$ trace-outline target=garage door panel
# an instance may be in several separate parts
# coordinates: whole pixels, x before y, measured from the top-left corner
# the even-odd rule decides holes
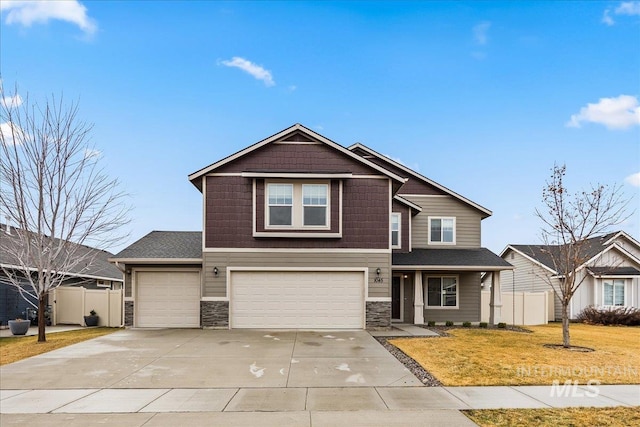
[[[306,328],[310,329],[331,328],[364,328],[364,273],[358,272],[270,272],[231,272],[231,324],[233,328]]]
[[[159,272],[144,271],[136,273],[136,326],[141,327],[200,327],[200,273],[196,271],[184,272],[171,272],[167,271]]]

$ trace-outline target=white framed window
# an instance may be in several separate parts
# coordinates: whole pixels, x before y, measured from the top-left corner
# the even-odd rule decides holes
[[[392,213],[391,216],[390,230],[391,234],[391,247],[395,249],[401,248],[401,213]]]
[[[428,276],[425,284],[426,308],[431,309],[457,309],[459,305],[458,276]]]
[[[293,226],[293,184],[268,184],[267,188],[268,220],[267,224],[270,226]]]
[[[266,184],[265,211],[265,228],[273,230],[281,229],[312,229],[325,230],[330,228],[330,187],[328,183],[307,182],[299,183],[270,182]]]
[[[303,199],[302,203],[303,207],[303,226],[327,226],[328,189],[328,185],[324,184],[303,184],[302,189]]]
[[[456,240],[456,217],[428,217],[429,226],[428,234],[429,244],[455,244]]]
[[[625,279],[607,279],[603,281],[603,306],[625,306]]]

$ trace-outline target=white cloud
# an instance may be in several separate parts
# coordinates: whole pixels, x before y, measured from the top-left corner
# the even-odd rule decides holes
[[[7,24],[19,24],[29,28],[34,23],[45,23],[51,20],[60,20],[69,22],[75,24],[87,34],[92,34],[97,30],[97,26],[94,20],[88,17],[87,12],[87,8],[76,0],[54,0],[42,1],[8,0],[3,0],[0,3],[0,11],[7,12],[5,20]]]
[[[640,1],[628,1],[626,2],[622,2],[614,9],[613,13],[616,15],[624,15],[629,16],[640,15]],[[611,16],[611,9],[607,8],[603,14],[602,22],[609,26],[615,25],[615,20]]]
[[[22,97],[18,94],[14,95],[16,96],[10,96],[2,97],[2,101],[1,99],[2,104],[8,108],[16,108],[22,105],[23,101]]]
[[[635,187],[640,187],[640,172],[629,175],[625,178],[625,182]]]
[[[606,9],[603,14],[602,21],[605,24],[609,26],[611,26],[615,24],[615,22],[611,16],[610,15],[610,10],[608,9]]]
[[[487,21],[483,21],[473,27],[473,34],[474,40],[477,44],[482,45],[486,45],[488,41],[488,32],[491,26],[491,22]]]
[[[102,156],[102,152],[99,150],[95,149],[85,148],[84,151],[84,158],[86,159],[95,158],[99,158]]]
[[[246,59],[239,57],[234,57],[230,60],[225,60],[220,63],[228,67],[235,67],[240,69],[246,72],[255,78],[263,81],[266,86],[274,86],[275,84],[271,72],[259,65],[257,65]]]
[[[0,143],[7,146],[12,146],[15,144],[19,144],[21,140],[25,138],[24,131],[19,127],[10,122],[0,123]],[[18,141],[17,142],[13,135],[17,136]]]
[[[640,1],[630,1],[628,2],[623,2],[615,9],[615,13],[619,15],[640,15]]]
[[[640,125],[640,106],[637,98],[629,95],[621,95],[616,98],[601,98],[598,103],[589,103],[586,107],[582,107],[579,113],[572,115],[570,119],[566,124],[567,127],[581,127],[582,122],[600,123],[610,129],[625,129],[636,125]]]

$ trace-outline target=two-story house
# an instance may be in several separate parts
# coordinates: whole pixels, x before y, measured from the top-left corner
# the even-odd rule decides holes
[[[359,143],[347,148],[303,126],[297,124],[189,175],[189,180],[203,195],[203,232],[152,232],[111,258],[125,273],[125,324],[138,327],[176,327],[349,329],[388,327],[393,320],[421,324],[427,320],[480,321],[480,273],[510,269],[510,264],[481,246],[481,221],[492,212]]]

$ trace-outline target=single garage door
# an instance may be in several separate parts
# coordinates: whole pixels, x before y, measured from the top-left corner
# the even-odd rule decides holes
[[[364,327],[364,272],[311,272],[239,271],[231,273],[231,328],[238,328],[360,329]]]
[[[200,272],[196,271],[141,271],[136,273],[136,299],[135,303],[136,327],[200,327]]]

